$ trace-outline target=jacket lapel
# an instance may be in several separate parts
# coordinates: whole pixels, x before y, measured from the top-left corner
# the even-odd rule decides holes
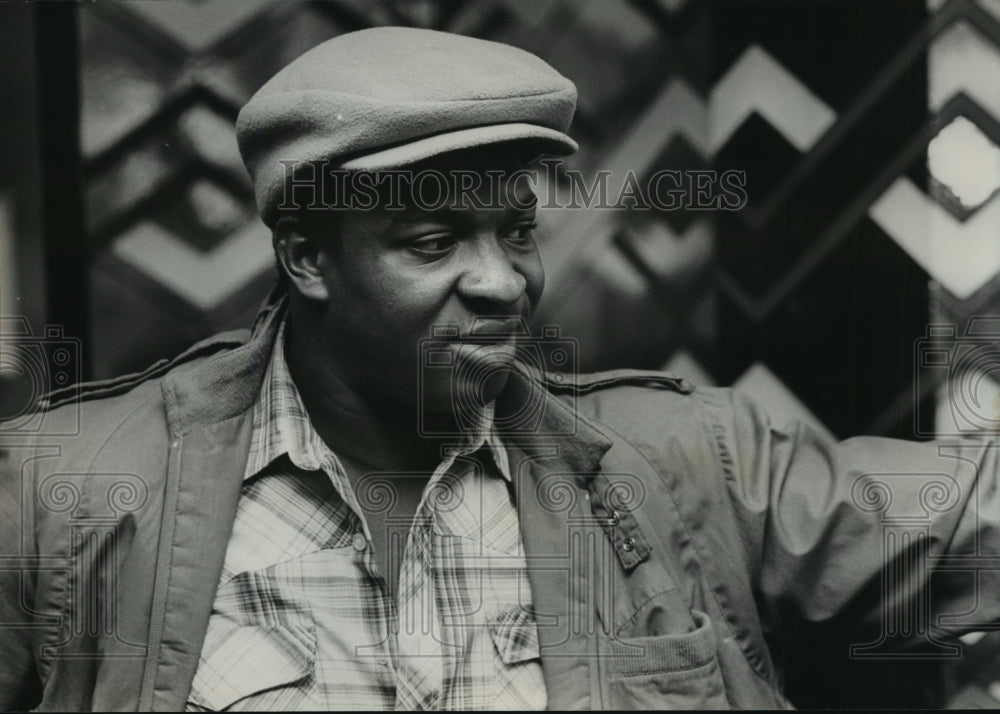
[[[183,710],[200,655],[237,508],[252,432],[252,406],[259,390],[283,311],[283,300],[266,306],[248,343],[188,370],[172,373],[162,381],[170,437],[170,451],[150,624],[150,649],[139,698],[139,710]]]
[[[169,567],[162,584],[158,583],[154,593],[151,638],[154,644],[150,660],[156,663],[150,678],[151,690],[145,686],[139,708],[173,711],[183,710],[199,658],[236,511],[249,443],[252,420],[247,414],[212,425],[195,427],[181,440],[172,442],[165,514],[173,513],[172,523],[166,519],[161,530],[161,560],[165,555]]]
[[[612,443],[572,407],[547,393],[544,386],[527,375],[514,373],[497,404],[498,421],[502,422],[510,414],[524,413],[521,405],[541,398],[541,417],[529,424],[516,424],[501,434],[509,452],[521,531],[533,600],[549,709],[588,709],[600,706],[596,672],[590,671],[595,661],[597,632],[596,611],[591,585],[601,577],[590,570],[595,561],[586,548],[604,546],[603,540],[586,537],[594,529],[589,500],[589,485],[599,471],[601,459]]]

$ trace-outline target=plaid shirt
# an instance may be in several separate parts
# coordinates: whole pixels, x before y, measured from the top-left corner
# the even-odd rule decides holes
[[[282,324],[254,412],[251,446],[237,513],[199,664],[189,697],[188,709],[544,709],[547,701],[540,665],[537,632],[505,451],[493,431],[491,409],[481,431],[450,450],[428,482],[413,522],[394,523],[391,512],[386,513],[389,549],[403,545],[397,604],[387,595],[378,571],[362,502],[371,510],[391,509],[391,481],[369,474],[354,491],[340,462],[312,427],[284,359],[284,330]]]

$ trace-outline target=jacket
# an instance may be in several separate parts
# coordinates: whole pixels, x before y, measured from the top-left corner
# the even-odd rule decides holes
[[[904,657],[914,653],[954,653],[953,636],[999,619],[1000,497],[996,447],[990,442],[920,444],[865,437],[830,445],[802,424],[779,430],[755,405],[730,390],[699,387],[662,373],[624,370],[568,378],[527,370],[511,378],[497,402],[498,423],[511,414],[503,439],[508,448],[536,612],[543,669],[551,708],[785,708],[783,642],[814,624],[845,618],[868,637],[852,643],[851,657]],[[78,398],[59,404],[59,393],[33,433],[4,435],[0,508],[0,708],[183,710],[200,653],[236,509],[251,429],[250,408],[262,379],[281,310],[280,302],[261,312],[252,332],[218,335],[139,375],[84,387]]]

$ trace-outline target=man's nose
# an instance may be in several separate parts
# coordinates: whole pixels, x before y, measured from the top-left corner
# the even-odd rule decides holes
[[[515,264],[496,239],[486,239],[474,242],[468,257],[468,263],[458,283],[459,292],[464,298],[476,301],[487,301],[500,308],[513,308],[525,293],[526,279],[516,268]]]

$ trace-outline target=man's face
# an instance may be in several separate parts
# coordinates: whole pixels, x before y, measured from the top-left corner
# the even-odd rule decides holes
[[[543,291],[544,274],[534,239],[535,198],[523,177],[497,192],[497,174],[491,184],[484,171],[477,169],[484,186],[463,196],[455,181],[447,180],[448,201],[437,201],[435,189],[427,188],[422,202],[406,190],[400,192],[402,210],[387,208],[382,200],[371,210],[350,210],[340,216],[335,235],[321,251],[324,283],[330,296],[325,313],[324,347],[341,377],[359,392],[405,405],[416,405],[421,387],[420,409],[448,414],[454,405],[485,403],[496,396],[510,373],[503,367],[512,361],[518,319],[530,317]],[[420,345],[440,327],[450,328],[455,335],[447,339],[445,361],[438,350],[429,370]]]

